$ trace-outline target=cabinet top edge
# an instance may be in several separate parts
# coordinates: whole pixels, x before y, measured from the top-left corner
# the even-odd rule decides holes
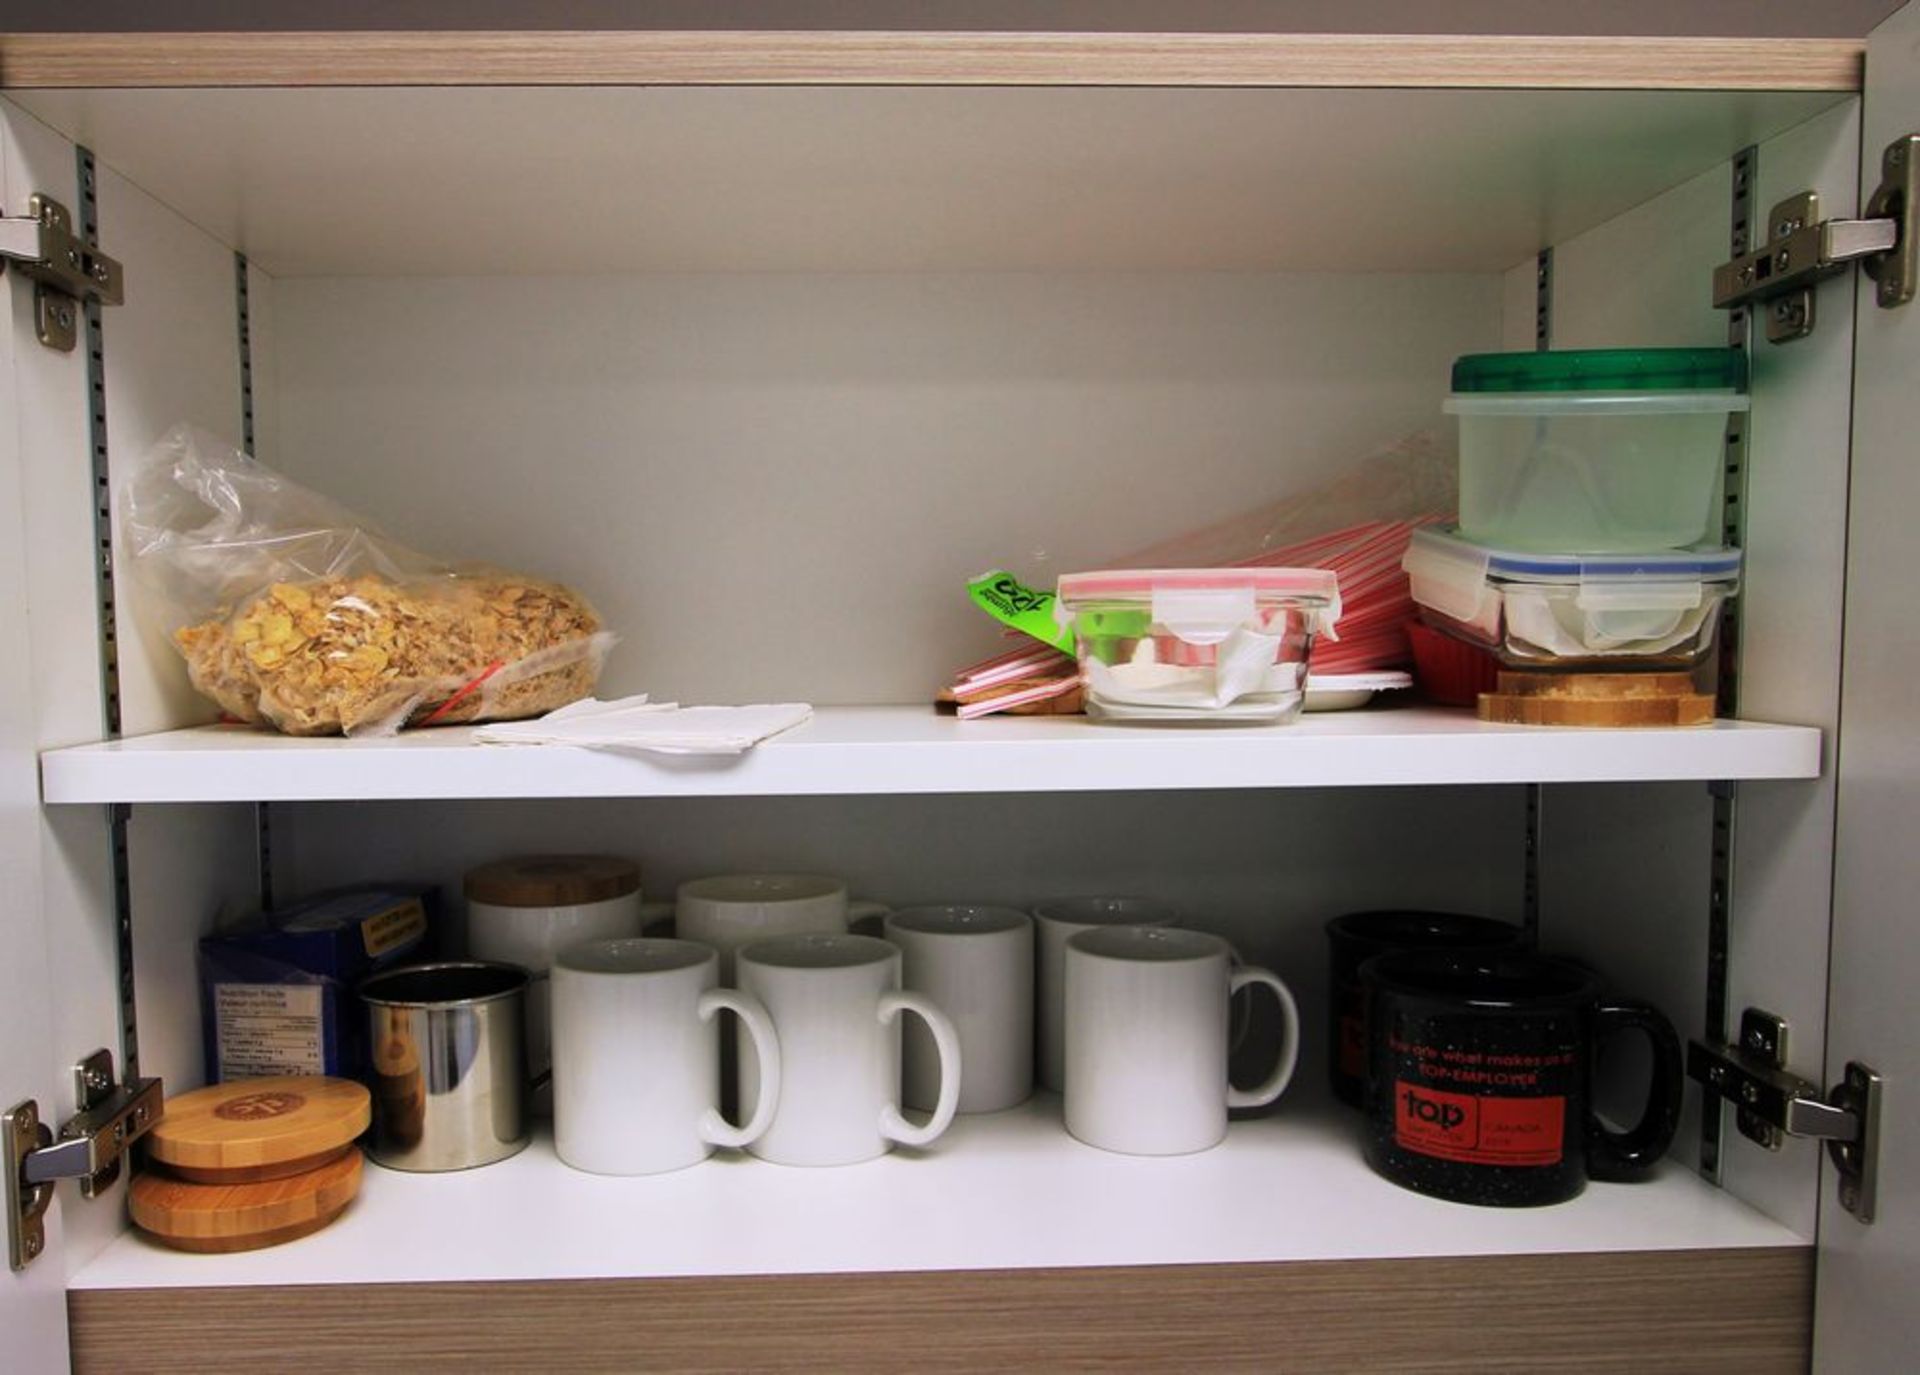
[[[1641,90],[1859,91],[1865,48],[1859,39],[1475,35],[1414,35],[660,30],[616,32],[560,31],[45,33],[0,34],[0,89],[171,87],[598,85],[868,85],[1187,86]]]

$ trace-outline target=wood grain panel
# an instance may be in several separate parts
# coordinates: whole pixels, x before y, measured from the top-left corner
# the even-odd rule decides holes
[[[1805,1248],[1213,1266],[504,1283],[74,1291],[68,1296],[76,1372],[270,1368],[277,1372],[456,1369],[914,1371],[1065,1369],[1319,1371],[1725,1371],[1751,1375],[1807,1369],[1814,1253]]]
[[[703,84],[1163,85],[1662,89],[1858,90],[1862,75],[1862,44],[1851,39],[1796,39],[1265,34],[754,32],[607,32],[22,34],[0,36],[0,87],[21,89],[46,87]]]

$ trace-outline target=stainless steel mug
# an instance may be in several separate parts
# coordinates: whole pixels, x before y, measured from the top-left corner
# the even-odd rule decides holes
[[[514,964],[451,961],[396,968],[369,978],[358,990],[370,1016],[373,1077],[373,1135],[370,1156],[381,1165],[407,1171],[454,1171],[484,1165],[515,1155],[530,1142],[525,1022],[529,971]]]

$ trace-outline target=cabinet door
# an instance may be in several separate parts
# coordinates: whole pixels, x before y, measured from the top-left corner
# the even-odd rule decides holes
[[[41,895],[41,847],[35,698],[28,615],[28,559],[22,450],[32,428],[21,424],[18,354],[39,347],[34,337],[32,290],[15,272],[0,279],[9,317],[0,333],[0,511],[0,1109],[31,1096],[48,1118],[61,1110],[55,1082],[47,930]],[[0,1272],[0,1368],[39,1371],[67,1368],[67,1333],[64,1294],[67,1266],[57,1204],[45,1219],[46,1248],[24,1272]],[[24,214],[28,191],[20,148],[10,126],[0,121],[0,212]]]
[[[1912,992],[1920,981],[1920,728],[1916,724],[1916,688],[1920,683],[1920,618],[1915,615],[1913,563],[1920,496],[1915,382],[1920,376],[1920,302],[1889,310],[1874,306],[1874,283],[1861,281],[1856,332],[1855,405],[1843,686],[1838,753],[1839,800],[1828,1028],[1828,1083],[1837,1082],[1848,1059],[1871,1065],[1887,1079],[1880,1133],[1877,1220],[1864,1226],[1839,1206],[1830,1180],[1823,1192],[1819,1230],[1816,1367],[1837,1372],[1907,1368],[1920,1337],[1920,1096],[1913,1077],[1920,1060],[1920,1027]],[[1863,189],[1878,184],[1882,149],[1895,137],[1920,130],[1920,3],[1910,3],[1875,30],[1869,41],[1863,125]]]
[[[32,1096],[45,1116],[57,1112],[49,1029],[52,1024],[45,925],[40,901],[38,777],[28,665],[24,655],[0,652],[0,881],[7,895],[0,902],[0,1064],[0,1108]],[[53,1370],[66,1368],[65,1262],[58,1216],[48,1216],[45,1226],[46,1249],[24,1272],[0,1274],[0,1328],[6,1350],[0,1366],[22,1370]],[[0,642],[16,646],[25,642],[24,553],[17,503],[0,502]],[[18,449],[11,420],[12,368],[0,341],[0,490],[18,491]]]

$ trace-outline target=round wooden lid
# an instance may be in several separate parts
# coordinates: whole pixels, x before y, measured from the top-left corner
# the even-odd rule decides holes
[[[200,1252],[229,1252],[273,1245],[320,1229],[340,1214],[357,1194],[363,1170],[363,1157],[358,1149],[348,1149],[313,1171],[268,1181],[228,1184],[197,1184],[154,1171],[134,1177],[129,1189],[129,1207],[134,1224],[172,1247]]]
[[[498,861],[471,870],[465,875],[464,890],[467,900],[505,907],[538,907],[582,905],[638,894],[642,882],[639,866],[632,861],[612,856],[531,856]]]
[[[239,1171],[257,1178],[262,1167],[287,1165],[336,1152],[352,1143],[370,1123],[370,1094],[363,1085],[343,1079],[314,1076],[284,1076],[231,1082],[202,1088],[167,1100],[162,1118],[147,1136],[152,1157],[161,1163],[194,1171],[198,1179],[221,1178],[220,1171]]]

